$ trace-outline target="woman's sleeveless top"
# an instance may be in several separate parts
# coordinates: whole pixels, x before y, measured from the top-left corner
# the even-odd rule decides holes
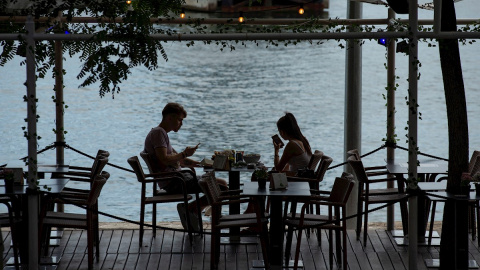
[[[299,169],[301,169],[307,167],[310,160],[310,155],[308,155],[307,151],[305,151],[301,154],[293,157],[287,162],[289,166],[289,170],[295,172]],[[302,148],[297,141],[291,141],[295,143],[296,143],[299,148]]]

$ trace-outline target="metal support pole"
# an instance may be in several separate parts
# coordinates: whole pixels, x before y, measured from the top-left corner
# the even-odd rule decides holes
[[[410,0],[409,5],[409,19],[411,35],[409,47],[409,87],[408,104],[409,108],[408,112],[409,116],[408,133],[409,150],[408,161],[408,172],[409,170],[408,180],[411,180],[409,184],[409,189],[417,189],[416,180],[417,182],[417,167],[418,155],[417,157],[418,141],[417,131],[418,125],[418,112],[417,108],[418,100],[418,38],[417,34],[418,30],[418,0]],[[413,270],[417,270],[417,257],[418,241],[417,234],[418,230],[417,215],[418,201],[416,195],[409,198],[409,225],[408,269]]]
[[[65,143],[64,134],[64,109],[63,86],[63,50],[62,52],[63,45],[61,40],[57,40],[55,43],[55,66],[54,70],[55,78],[55,87],[56,121],[56,143]],[[56,150],[56,163],[62,165],[64,164],[64,146],[57,145]],[[61,12],[59,12],[59,16],[58,21],[60,21],[59,26],[60,27],[62,26],[61,21]]]
[[[346,151],[353,149],[358,149],[361,154],[361,130],[362,100],[362,49],[360,45],[353,40],[347,40],[346,58],[345,91],[345,108],[344,113],[345,117],[344,126],[344,145],[345,161],[346,159]],[[347,10],[347,19],[360,19],[362,16],[362,5],[360,2],[348,1]],[[357,209],[357,198],[358,183],[357,181],[347,203],[347,216],[355,214]],[[347,228],[352,229],[356,228],[356,219],[351,219],[347,221]],[[352,169],[347,165],[345,165],[345,171],[352,173]],[[356,30],[349,29],[349,33]]]
[[[28,192],[28,239],[29,237],[28,246],[28,269],[38,269],[38,215],[39,211],[38,206],[38,193],[36,192],[37,186],[37,127],[36,123],[37,119],[36,104],[36,82],[35,51],[35,39],[34,41],[35,25],[32,16],[27,16],[26,27],[27,32],[26,41],[27,45],[26,54],[27,94],[27,116],[28,126],[27,130],[28,148],[28,175],[27,179],[28,185],[28,190],[33,192]]]
[[[442,4],[442,0],[434,0],[434,22],[433,24],[434,32],[437,33],[441,32],[441,22]]]
[[[396,138],[394,136],[395,132],[395,56],[396,44],[395,40],[389,40],[387,51],[387,118],[387,140],[392,141]],[[394,205],[390,205],[392,206],[387,207],[387,230],[390,231],[394,230]],[[395,158],[395,149],[388,146],[387,151],[387,160],[392,162]],[[390,20],[395,18],[395,13],[390,7],[388,10],[389,25],[391,24]],[[387,188],[394,188],[394,181],[389,181],[387,184]]]
[[[56,108],[56,143],[65,143],[64,134],[64,110],[63,87],[63,64],[62,41],[58,40],[55,43],[55,88],[56,102],[55,100]],[[56,146],[56,160],[57,164],[62,165],[64,164],[64,151],[65,149],[63,145],[60,144]],[[64,212],[64,204],[58,202],[57,207],[57,212]]]

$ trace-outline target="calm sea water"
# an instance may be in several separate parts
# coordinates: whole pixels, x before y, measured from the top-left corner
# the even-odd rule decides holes
[[[185,106],[188,115],[180,132],[169,134],[173,145],[180,150],[187,146],[202,143],[194,158],[200,160],[214,151],[231,147],[249,153],[261,153],[264,164],[273,165],[273,149],[270,136],[277,133],[275,122],[286,111],[292,112],[297,118],[300,126],[314,149],[319,149],[334,159],[333,165],[343,162],[345,50],[335,41],[328,41],[321,45],[302,44],[295,46],[264,47],[247,43],[247,47],[237,46],[235,51],[221,52],[219,47],[197,43],[189,49],[184,43],[166,43],[164,47],[170,59],[153,72],[138,67],[121,86],[122,90],[112,99],[110,95],[100,99],[97,86],[78,88],[80,82],[76,78],[80,65],[78,58],[66,59],[65,102],[69,106],[65,113],[66,141],[71,146],[94,156],[98,149],[110,150],[110,162],[128,168],[127,158],[139,154],[143,147],[144,138],[151,128],[160,123],[162,107],[168,102],[179,102]],[[443,157],[448,157],[447,121],[438,50],[422,44],[419,49],[422,76],[419,82],[419,102],[423,120],[419,122],[419,146],[421,151]],[[22,99],[25,92],[25,67],[19,65],[21,58],[16,59],[0,69],[0,163],[19,158],[27,154],[27,145],[21,127],[25,126],[26,106]],[[366,153],[381,146],[386,132],[386,103],[382,96],[386,83],[385,56],[386,50],[372,41],[367,41],[363,47],[363,98],[362,151]],[[134,220],[139,220],[140,185],[133,174],[107,166],[111,176],[100,198],[100,210]],[[462,65],[466,90],[469,119],[470,152],[480,148],[479,121],[475,118],[480,112],[478,87],[480,83],[477,73],[479,45],[461,46]],[[48,77],[37,82],[39,122],[39,149],[54,142],[55,113],[52,101],[54,80]],[[397,53],[397,71],[398,77],[396,128],[400,145],[405,146],[407,115],[404,98],[407,94],[407,56]],[[480,13],[480,7],[471,0],[456,3],[458,18],[473,18]],[[346,1],[330,0],[330,8],[325,17],[346,17]],[[387,16],[385,7],[364,4],[364,19]],[[159,220],[179,220],[174,205],[161,205]],[[89,166],[92,160],[66,149],[66,160],[73,164]],[[329,190],[335,176],[341,175],[343,167],[328,171],[321,188]],[[365,159],[366,164],[382,164],[387,151],[383,150]],[[371,221],[384,221],[384,212],[378,212],[371,217]],[[48,151],[38,159],[54,159],[55,151]],[[421,11],[420,18],[433,18],[433,12]],[[397,159],[407,159],[407,153],[397,150]],[[244,175],[242,180],[248,180],[250,176]],[[103,217],[101,221],[114,221]]]

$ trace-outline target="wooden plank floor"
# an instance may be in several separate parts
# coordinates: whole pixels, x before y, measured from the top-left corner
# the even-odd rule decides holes
[[[156,238],[152,237],[152,230],[146,230],[142,247],[138,243],[139,231],[130,229],[101,230],[101,241],[99,261],[94,264],[95,269],[147,269],[176,270],[193,269],[198,270],[210,268],[210,238],[208,234],[204,237],[196,236],[192,246],[186,234],[167,230],[158,230]],[[384,230],[373,230],[369,232],[368,242],[365,248],[361,241],[356,241],[355,231],[348,231],[348,269],[364,269],[369,270],[386,269],[398,270],[407,269],[408,262],[407,247],[397,245],[391,233]],[[66,230],[58,247],[52,247],[49,251],[50,255],[61,257],[60,263],[57,269],[87,269],[86,240],[86,232],[79,230]],[[222,245],[219,269],[224,270],[247,270],[252,269],[252,262],[262,257],[259,243],[248,245]],[[307,239],[303,233],[301,251],[301,258],[304,264],[304,269],[329,269],[328,242],[328,233],[322,232],[321,246],[314,235]],[[423,259],[436,259],[439,255],[439,247],[420,247],[418,253],[418,270],[427,269]],[[5,262],[13,255],[10,245],[10,235],[9,231],[3,231],[5,252],[3,258]],[[476,240],[472,241],[470,236],[469,250],[470,254],[470,259],[480,261],[480,251]],[[294,238],[292,254],[296,243]],[[341,269],[334,264],[333,269]]]

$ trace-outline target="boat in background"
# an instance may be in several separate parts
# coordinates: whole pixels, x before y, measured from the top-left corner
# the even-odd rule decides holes
[[[313,1],[309,0],[265,0],[260,2],[248,0],[219,0],[221,1],[213,0],[185,0],[185,4],[181,6],[188,10],[207,12],[214,12],[218,11],[227,12],[238,12],[273,11],[277,9],[282,10],[296,10],[302,5],[306,12],[310,11],[317,12],[323,12],[323,10],[328,8],[328,0],[317,0]]]

